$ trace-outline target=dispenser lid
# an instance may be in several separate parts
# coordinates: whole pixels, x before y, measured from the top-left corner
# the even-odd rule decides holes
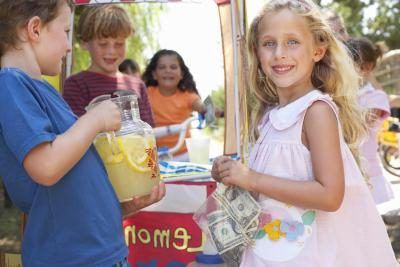
[[[201,253],[196,256],[196,262],[200,263],[209,264],[219,264],[224,263],[223,259],[221,258],[219,254],[212,255],[208,255]]]

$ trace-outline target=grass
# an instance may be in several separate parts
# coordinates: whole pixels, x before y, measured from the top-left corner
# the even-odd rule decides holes
[[[21,218],[21,213],[18,209],[13,206],[9,208],[5,208],[4,201],[4,196],[2,182],[0,188],[0,251],[5,252],[20,252],[21,244],[21,236],[20,232]]]

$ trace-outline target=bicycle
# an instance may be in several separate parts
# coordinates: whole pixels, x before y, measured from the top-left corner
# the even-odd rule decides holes
[[[390,117],[383,123],[381,130],[378,134],[379,151],[379,155],[381,159],[382,164],[385,170],[394,175],[400,177],[400,123],[398,118]]]

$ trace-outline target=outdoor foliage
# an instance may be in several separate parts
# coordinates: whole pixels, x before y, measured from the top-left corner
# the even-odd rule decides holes
[[[383,40],[390,49],[400,49],[400,1],[396,0],[342,0],[326,1],[318,0],[317,3],[336,11],[343,16],[348,30],[349,34],[356,37],[365,36],[375,42]],[[376,15],[367,19],[367,14],[369,13],[373,15],[376,9]]]
[[[368,21],[368,31],[367,33],[370,38],[375,41],[384,40],[388,47],[392,49],[399,49],[400,47],[400,1],[396,0],[389,1],[385,0],[376,0],[377,4],[377,16],[372,20]]]
[[[211,92],[211,97],[213,101],[214,106],[220,109],[224,110],[225,104],[225,96],[224,87],[220,87]]]
[[[157,50],[159,46],[157,35],[153,33],[158,31],[159,25],[159,16],[164,8],[161,3],[142,3],[141,4],[129,5],[120,5],[125,8],[126,8],[129,13],[135,29],[133,37],[129,38],[127,42],[127,52],[126,57],[134,59],[141,67],[142,70],[147,63],[147,61],[143,52],[146,49],[153,51]],[[73,58],[73,63],[72,74],[87,68],[90,64],[89,55],[86,51],[81,48],[80,44],[76,41],[76,37],[74,35]],[[75,10],[75,15],[74,20],[75,30],[80,15],[86,6],[78,6]]]
[[[216,118],[216,120],[212,126],[204,129],[204,132],[209,135],[213,137],[213,138],[222,142],[224,138],[224,131],[225,119],[223,118]],[[213,102],[215,108],[216,108],[223,111],[225,108],[225,91],[223,86],[222,86],[211,92],[211,98]]]

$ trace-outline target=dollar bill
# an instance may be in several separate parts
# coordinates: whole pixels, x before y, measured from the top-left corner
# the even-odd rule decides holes
[[[237,246],[232,249],[225,252],[220,255],[228,267],[238,267],[240,266],[241,258],[243,252],[245,248],[245,246]]]
[[[261,208],[257,201],[252,197],[250,193],[237,187],[218,186],[212,195],[215,201],[215,210],[207,214],[208,231],[217,249],[229,267],[239,267],[241,256],[245,248],[254,242],[254,237],[257,232],[259,220],[258,219],[261,212]]]
[[[209,231],[219,253],[221,254],[239,245],[244,244],[245,240],[242,233],[243,233],[242,228],[239,224],[230,217],[225,217],[224,219],[218,220],[212,224],[209,225]]]
[[[226,218],[227,216],[228,218],[228,213],[224,210],[217,210],[207,214],[207,216],[208,224],[210,225],[216,223],[216,222]]]
[[[249,192],[243,190],[237,187],[228,187],[221,191],[215,191],[212,196],[221,204],[229,215],[240,224],[243,228],[247,228],[257,219],[261,212],[261,208],[259,204],[254,199]]]

